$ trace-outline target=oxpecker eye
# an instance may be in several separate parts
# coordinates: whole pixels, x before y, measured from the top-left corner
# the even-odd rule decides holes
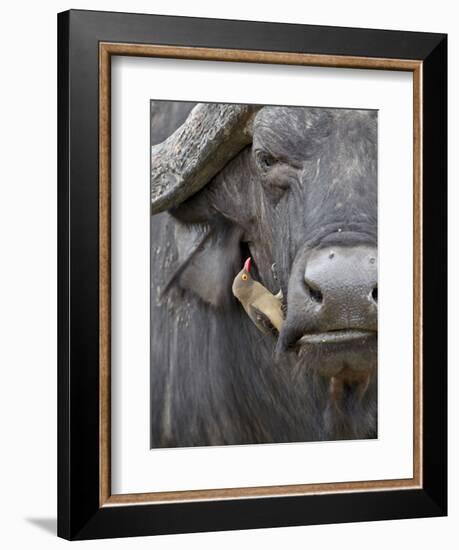
[[[242,273],[241,279],[244,281],[248,280],[248,275],[244,273],[243,275]]]

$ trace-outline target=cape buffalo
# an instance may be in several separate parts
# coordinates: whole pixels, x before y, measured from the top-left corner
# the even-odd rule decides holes
[[[373,438],[377,436],[377,112],[368,110],[164,102],[151,102],[151,447],[171,447]],[[232,281],[250,255],[252,276],[274,294],[282,290],[284,319],[280,332],[274,335],[261,333],[232,294]]]

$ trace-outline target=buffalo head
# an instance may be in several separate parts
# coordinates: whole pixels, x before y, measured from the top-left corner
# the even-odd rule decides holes
[[[174,276],[182,287],[192,291],[215,308],[232,299],[231,280],[240,269],[244,256],[250,254],[254,261],[253,270],[260,281],[274,293],[281,289],[284,297],[285,319],[276,344],[277,358],[294,355],[323,376],[364,381],[375,368],[377,331],[377,121],[375,112],[359,110],[205,104],[198,104],[184,124],[165,141],[152,149],[152,213],[168,210],[176,218],[182,241],[181,260]]]

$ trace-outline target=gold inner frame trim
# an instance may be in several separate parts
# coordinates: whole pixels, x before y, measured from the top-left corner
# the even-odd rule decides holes
[[[422,488],[422,268],[422,62],[417,60],[391,59],[259,51],[100,42],[99,47],[99,278],[100,294],[99,304],[100,398],[100,472],[99,507],[112,506],[231,499],[309,495],[345,492],[360,492]],[[170,58],[183,59],[345,68],[407,71],[413,73],[413,248],[413,292],[413,398],[413,477],[404,479],[370,480],[365,481],[217,489],[121,494],[111,494],[111,424],[110,329],[111,325],[110,300],[111,287],[110,282],[110,190],[111,186],[110,165],[110,146],[111,138],[110,115],[111,83],[111,59],[113,55],[124,56]]]

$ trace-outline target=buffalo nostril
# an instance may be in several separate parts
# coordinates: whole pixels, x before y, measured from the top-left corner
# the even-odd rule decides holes
[[[378,291],[377,286],[375,286],[372,291],[371,295],[373,300],[377,303],[378,299]]]
[[[321,291],[313,284],[307,279],[305,277],[304,281],[305,287],[309,295],[312,300],[318,303],[322,303],[323,299],[323,295]]]

